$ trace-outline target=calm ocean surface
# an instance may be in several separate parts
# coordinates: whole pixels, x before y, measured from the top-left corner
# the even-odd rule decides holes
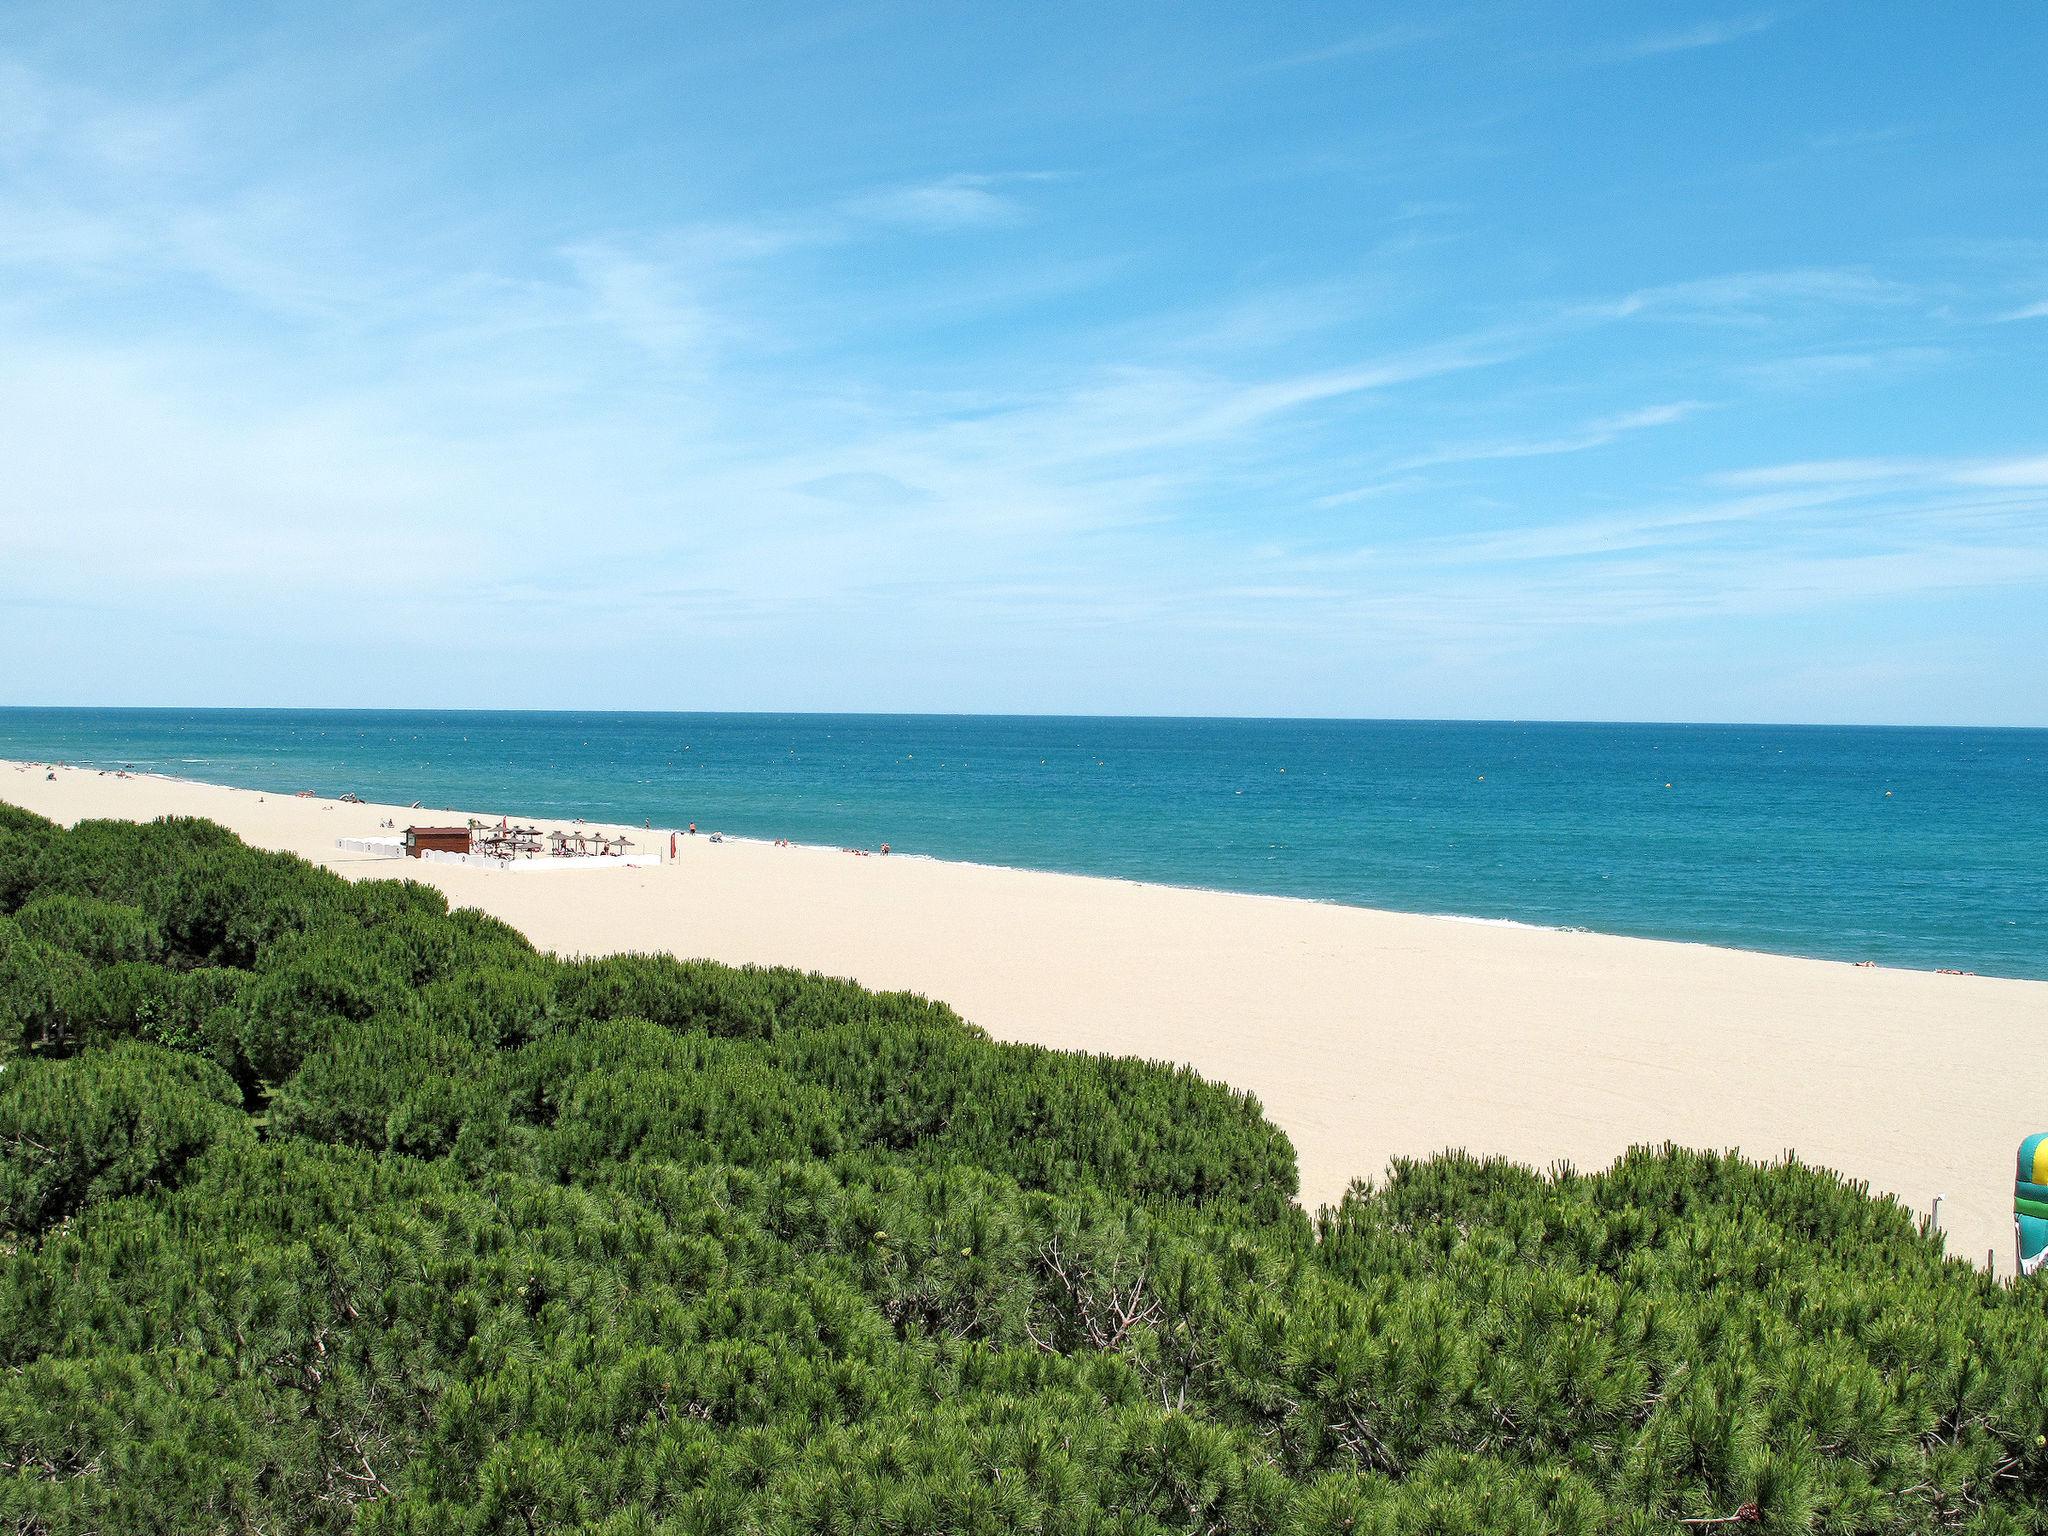
[[[891,843],[897,852],[1913,966],[2048,979],[2048,731],[1944,729],[883,716],[0,709],[0,755],[116,765],[275,791],[354,792],[367,799],[700,828],[832,845]]]

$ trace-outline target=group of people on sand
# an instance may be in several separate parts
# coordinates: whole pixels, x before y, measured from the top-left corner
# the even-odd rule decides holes
[[[688,826],[686,834],[671,833],[669,855],[672,860],[679,854],[679,840],[682,835],[698,836],[698,825],[692,821]],[[793,848],[799,845],[787,837],[778,837],[772,840],[774,846],[780,848]],[[863,848],[845,847],[842,852],[863,857],[869,856],[871,851]],[[887,856],[891,851],[891,845],[884,841],[876,851]],[[724,841],[721,833],[714,832],[709,835],[709,841],[716,843]]]
[[[799,845],[787,837],[778,837],[773,840],[773,846],[780,848],[793,848]],[[840,851],[861,857],[869,856],[870,850],[851,847],[844,847]],[[880,845],[878,852],[883,855],[889,854],[891,850],[887,842]]]

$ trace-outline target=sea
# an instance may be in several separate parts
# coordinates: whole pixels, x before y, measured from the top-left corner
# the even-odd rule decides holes
[[[542,817],[575,817],[870,850],[888,842],[894,853],[1919,968],[2048,980],[2048,731],[2012,729],[1001,716],[0,708],[0,755],[152,772],[244,787]]]

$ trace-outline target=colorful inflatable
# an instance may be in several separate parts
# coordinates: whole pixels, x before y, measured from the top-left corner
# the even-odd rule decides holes
[[[2019,1272],[2023,1275],[2033,1273],[2048,1264],[2048,1133],[2038,1133],[2025,1139],[2019,1147],[2015,1201]]]

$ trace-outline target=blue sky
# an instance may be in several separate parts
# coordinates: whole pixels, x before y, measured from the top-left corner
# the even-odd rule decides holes
[[[931,710],[2048,723],[2048,8],[2038,4],[1247,6],[100,7],[76,2],[0,9],[0,655],[0,702]]]

